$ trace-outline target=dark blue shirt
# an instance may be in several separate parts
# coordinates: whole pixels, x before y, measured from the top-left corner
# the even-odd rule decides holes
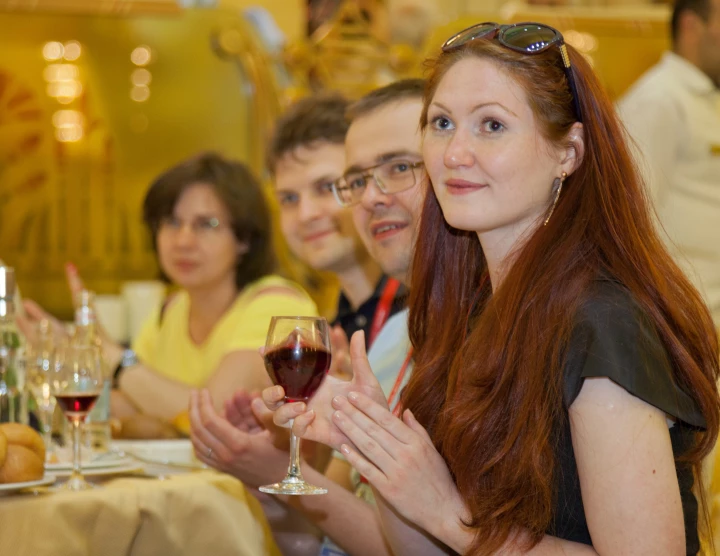
[[[370,338],[370,332],[377,307],[389,278],[387,275],[383,275],[378,282],[374,291],[371,296],[360,305],[357,310],[353,310],[349,301],[345,295],[341,293],[339,300],[335,319],[333,325],[339,324],[350,339],[355,332],[359,330],[364,330],[366,341],[366,348]],[[406,307],[407,289],[401,284],[394,297],[391,306],[388,318]]]

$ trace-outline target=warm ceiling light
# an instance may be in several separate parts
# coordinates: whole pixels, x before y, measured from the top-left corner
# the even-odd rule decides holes
[[[77,60],[80,57],[82,50],[80,43],[77,41],[72,40],[65,43],[64,48],[63,56],[66,60],[71,61]]]
[[[593,35],[589,33],[573,30],[569,30],[562,33],[567,43],[571,45],[581,52],[587,54],[596,51],[598,47],[598,39]]]
[[[132,87],[130,94],[131,99],[136,102],[144,102],[148,100],[150,95],[150,90],[148,86],[143,85],[140,85]]]
[[[50,64],[44,70],[43,75],[46,81],[51,82],[56,82],[71,81],[78,78],[79,74],[79,67],[73,64]]]
[[[47,91],[48,96],[58,99],[58,101],[64,104],[67,104],[82,94],[82,85],[76,81],[70,81],[66,82],[57,82],[48,84]]]
[[[145,66],[151,61],[152,55],[151,49],[146,46],[142,45],[137,47],[132,51],[131,55],[131,59],[132,63],[138,66]]]
[[[56,139],[60,142],[76,142],[82,139],[84,133],[82,126],[78,125],[72,125],[64,127],[56,128],[55,134]]]
[[[150,71],[144,68],[138,68],[132,72],[131,77],[131,82],[135,85],[139,86],[144,85],[149,85],[152,79],[152,75]]]
[[[62,58],[64,53],[64,46],[59,42],[54,41],[50,42],[47,42],[43,47],[42,53],[43,57],[46,61],[53,61],[58,60]]]
[[[76,125],[83,125],[84,121],[84,117],[82,113],[76,110],[69,110],[65,109],[63,110],[59,110],[54,113],[52,117],[52,122],[55,127],[66,127]]]

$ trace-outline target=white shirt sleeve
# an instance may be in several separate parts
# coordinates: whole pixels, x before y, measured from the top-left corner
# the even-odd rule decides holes
[[[655,205],[661,206],[673,181],[672,176],[686,132],[685,116],[680,105],[667,95],[644,95],[639,91],[621,100],[618,107],[620,115],[629,135],[629,145],[637,163],[646,187]]]

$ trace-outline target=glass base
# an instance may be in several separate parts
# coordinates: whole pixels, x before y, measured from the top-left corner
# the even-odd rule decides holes
[[[318,495],[327,494],[327,489],[315,486],[305,482],[302,478],[287,477],[281,482],[270,485],[267,485],[259,487],[260,491],[265,493],[285,495]]]
[[[52,490],[59,491],[78,491],[93,490],[101,487],[93,484],[86,481],[81,477],[75,477],[71,476],[67,481],[53,488]]]

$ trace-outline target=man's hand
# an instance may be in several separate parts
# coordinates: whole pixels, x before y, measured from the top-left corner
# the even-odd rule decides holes
[[[289,435],[287,430],[276,427],[272,422],[272,413],[265,408],[261,400],[257,398],[250,403],[254,418],[260,426],[253,433],[237,428],[229,421],[217,413],[208,390],[191,393],[190,407],[191,439],[197,457],[207,465],[236,477],[249,486],[256,487],[277,482],[284,477],[289,461]],[[240,399],[247,394],[241,394]]]
[[[252,401],[260,397],[258,391],[250,394],[240,388],[231,398],[225,402],[225,419],[239,430],[244,432],[253,433],[260,432],[267,427],[262,424],[256,416],[252,408]],[[272,416],[270,412],[270,422]]]

